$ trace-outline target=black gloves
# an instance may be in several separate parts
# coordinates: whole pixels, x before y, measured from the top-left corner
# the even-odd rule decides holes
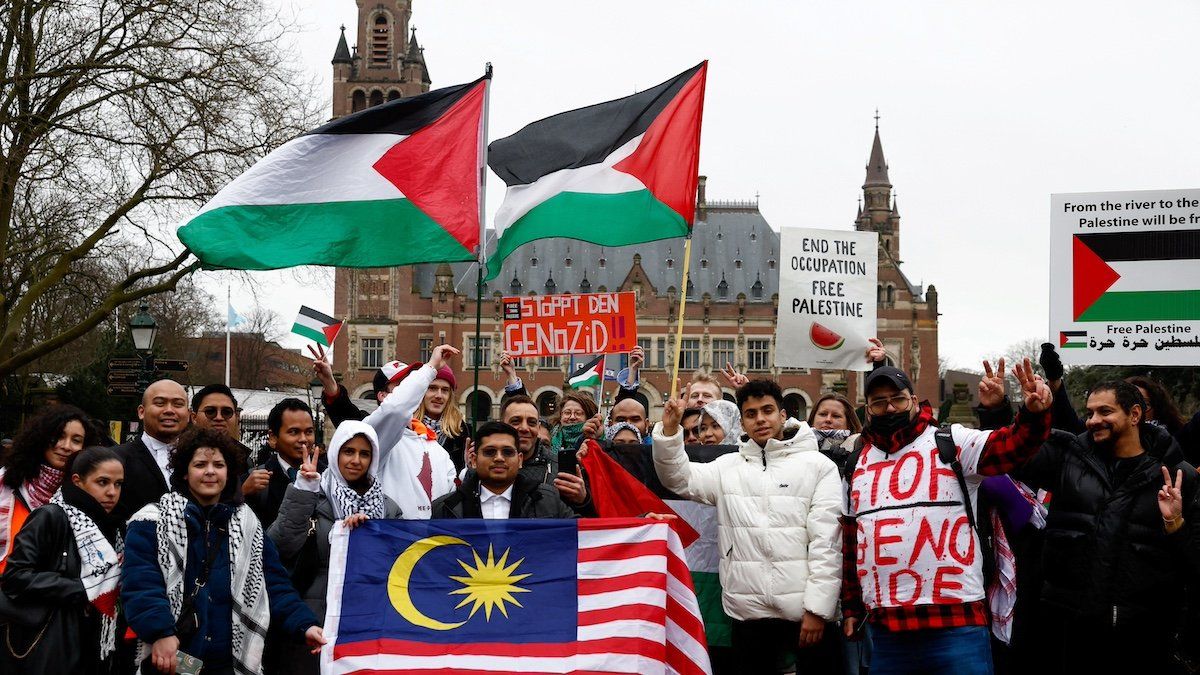
[[[1052,343],[1043,343],[1041,346],[1041,352],[1038,361],[1048,381],[1057,381],[1062,379],[1064,374],[1064,367],[1060,357]]]

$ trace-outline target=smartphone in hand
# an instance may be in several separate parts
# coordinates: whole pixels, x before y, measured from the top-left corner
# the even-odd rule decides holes
[[[560,449],[557,454],[558,466],[558,471],[563,473],[576,474],[577,466],[576,450]]]

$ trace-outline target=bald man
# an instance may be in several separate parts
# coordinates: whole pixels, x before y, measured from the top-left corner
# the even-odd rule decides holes
[[[187,428],[190,418],[187,395],[182,385],[172,380],[158,380],[146,389],[137,412],[143,428],[141,436],[115,448],[125,464],[125,481],[115,513],[126,519],[148,503],[155,502],[169,489],[169,453],[174,440]]]

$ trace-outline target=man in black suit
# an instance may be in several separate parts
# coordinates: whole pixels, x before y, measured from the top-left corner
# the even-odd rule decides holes
[[[190,418],[186,393],[180,384],[171,380],[159,380],[151,384],[144,393],[138,412],[143,428],[141,436],[115,448],[125,464],[125,481],[116,509],[122,518],[127,519],[147,504],[158,501],[168,490],[170,452],[173,442],[187,428]]]
[[[264,529],[269,528],[276,517],[288,485],[294,481],[299,468],[303,461],[305,451],[313,446],[315,441],[315,426],[312,412],[308,405],[296,398],[286,398],[279,402],[268,414],[269,443],[276,450],[265,461],[248,474],[243,483],[243,493],[246,502],[259,518]],[[323,462],[318,468],[324,469]]]

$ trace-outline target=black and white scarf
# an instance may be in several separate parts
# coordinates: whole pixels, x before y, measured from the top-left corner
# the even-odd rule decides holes
[[[232,610],[232,648],[235,672],[241,675],[259,675],[262,671],[262,655],[270,619],[269,601],[263,568],[263,528],[249,507],[243,504],[237,507],[229,523],[229,544]],[[187,526],[184,515],[189,499],[178,492],[168,492],[155,504],[149,504],[131,518],[131,522],[142,520],[156,523],[157,559],[164,579],[172,616],[178,620],[185,594],[184,579],[188,540]],[[150,655],[151,644],[141,642],[139,662]]]
[[[53,495],[49,503],[59,506],[66,514],[74,536],[81,563],[80,579],[85,589],[88,600],[101,616],[99,655],[101,661],[116,649],[116,637],[118,589],[123,559],[123,542],[119,533],[115,533],[115,541],[111,543],[95,520],[79,508],[67,502],[61,490]]]

